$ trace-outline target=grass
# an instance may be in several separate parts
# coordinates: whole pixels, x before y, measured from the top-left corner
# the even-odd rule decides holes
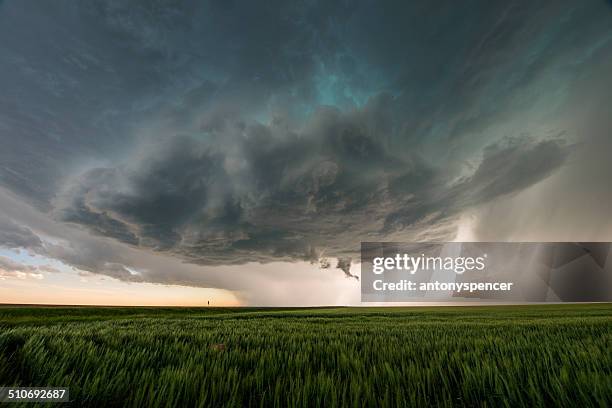
[[[74,406],[231,406],[322,406],[375,407],[398,406],[467,406],[544,407],[553,406],[612,407],[612,304],[581,305],[510,306],[496,307],[263,309],[236,308],[0,308],[0,384],[27,386],[68,386]]]

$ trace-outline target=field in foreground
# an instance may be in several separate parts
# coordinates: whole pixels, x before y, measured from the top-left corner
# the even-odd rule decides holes
[[[374,407],[393,406],[612,406],[612,304],[588,305],[415,308],[230,309],[207,308],[0,308],[0,385],[41,386],[68,386],[74,405],[105,406],[370,406]]]

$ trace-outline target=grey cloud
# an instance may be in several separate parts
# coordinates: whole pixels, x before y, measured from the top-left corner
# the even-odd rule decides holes
[[[478,204],[506,194],[522,190],[549,176],[562,165],[571,150],[565,143],[564,139],[549,139],[534,143],[524,138],[510,139],[503,143],[497,143],[486,147],[483,152],[483,159],[475,173],[464,185],[460,185],[469,196],[465,200],[466,204]]]
[[[312,121],[301,130],[291,130],[278,124],[241,126],[222,135],[232,143],[215,145],[185,137],[171,138],[134,162],[117,168],[95,169],[85,174],[63,199],[66,206],[58,208],[58,214],[64,220],[88,226],[93,231],[134,245],[132,236],[125,237],[125,231],[131,231],[140,246],[170,253],[191,262],[211,265],[284,260],[317,260],[322,252],[339,259],[338,268],[351,278],[349,257],[354,256],[363,237],[379,239],[395,234],[408,239],[438,228],[465,209],[520,190],[539,182],[561,166],[569,152],[561,140],[549,139],[540,141],[525,137],[491,145],[483,149],[481,162],[472,175],[454,183],[443,169],[429,165],[414,152],[385,148],[385,138],[393,135],[377,132],[371,122],[389,105],[372,103],[363,109],[346,113],[326,109],[313,116]],[[98,221],[101,214],[110,219],[102,225],[117,228],[101,231]],[[442,238],[453,239],[452,229]]]
[[[348,277],[353,278],[357,280],[359,280],[358,276],[351,273],[350,271],[352,260],[351,258],[338,258],[337,264],[337,268],[342,270],[346,275]]]
[[[43,232],[51,236],[49,241],[43,239],[29,228],[5,216],[0,216],[0,247],[29,251],[31,254],[57,260],[69,266],[85,271],[102,274],[126,281],[143,281],[142,275],[129,270],[127,266],[133,262],[108,242],[92,240],[86,236],[76,236],[68,230],[42,227]],[[56,268],[45,264],[34,266],[17,263],[6,257],[0,257],[0,269],[7,271],[30,273],[51,272],[59,272]],[[15,219],[22,218],[22,222],[33,223],[32,217],[22,217],[16,216]],[[4,210],[10,210],[11,201],[3,202]],[[13,210],[8,213],[14,216]],[[58,242],[58,234],[61,238]],[[31,214],[32,210],[27,211]]]
[[[21,272],[23,277],[29,277],[40,278],[42,272],[49,273],[57,273],[58,270],[50,266],[46,265],[37,266],[29,265],[18,263],[6,257],[0,256],[0,277],[4,277],[8,276],[15,277],[19,277]]]
[[[0,245],[9,248],[26,248],[33,249],[42,247],[42,240],[28,228],[18,225],[10,219],[0,214]]]
[[[93,273],[106,275],[123,281],[134,282],[140,282],[144,281],[142,275],[131,271],[125,264],[129,265],[131,261],[122,257],[109,245],[103,243],[89,242],[89,246],[77,243],[71,243],[67,245],[61,245],[48,243],[40,254],[50,258],[59,260],[65,264],[77,269]]]

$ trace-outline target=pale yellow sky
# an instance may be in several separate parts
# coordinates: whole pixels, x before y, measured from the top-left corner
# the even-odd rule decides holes
[[[62,285],[38,279],[11,277],[0,280],[0,302],[18,304],[44,304],[138,306],[206,306],[209,300],[212,306],[240,306],[240,302],[233,293],[225,290],[162,285],[145,283],[127,283],[108,278],[93,277],[85,281],[73,281],[69,278],[64,277]]]

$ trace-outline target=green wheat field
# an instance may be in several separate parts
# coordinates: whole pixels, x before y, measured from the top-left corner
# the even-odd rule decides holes
[[[220,308],[0,307],[0,386],[68,386],[72,406],[116,406],[155,407],[159,406],[270,407],[336,406],[359,407],[432,406],[547,407],[551,406],[612,407],[612,304],[581,305],[504,306],[474,307],[320,308],[290,309]]]

